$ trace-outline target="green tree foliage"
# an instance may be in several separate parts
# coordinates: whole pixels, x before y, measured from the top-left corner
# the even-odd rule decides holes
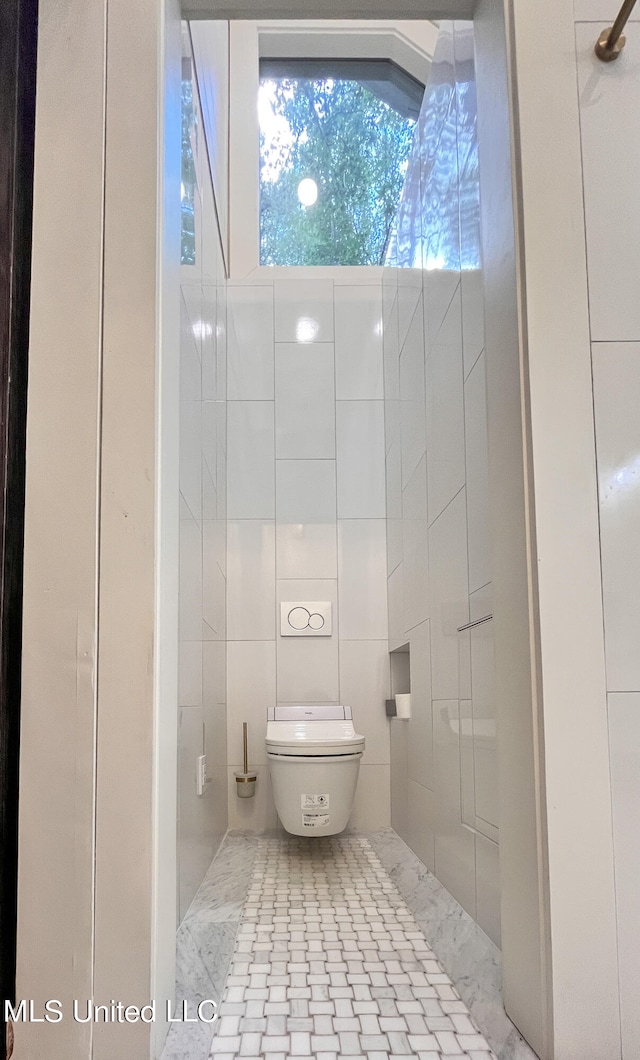
[[[269,144],[261,133],[262,170],[260,212],[261,263],[275,265],[380,265],[400,199],[415,122],[405,119],[355,80],[281,80],[276,83],[274,112],[287,120],[293,137],[291,146],[280,150],[280,169],[276,180],[266,179]],[[313,206],[305,207],[298,202],[297,188],[301,180],[310,176],[318,186],[318,200]]]

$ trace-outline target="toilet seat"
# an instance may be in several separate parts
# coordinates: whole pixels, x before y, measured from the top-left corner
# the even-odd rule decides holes
[[[291,756],[307,758],[359,756],[364,752],[365,737],[355,732],[349,707],[302,705],[270,708],[265,744],[268,756]]]

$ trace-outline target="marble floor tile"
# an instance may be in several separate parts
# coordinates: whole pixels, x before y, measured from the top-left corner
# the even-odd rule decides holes
[[[360,835],[311,839],[279,836],[260,838],[212,1043],[212,1060],[310,1058],[332,1060],[345,1056],[357,1060],[387,1060],[395,1056],[418,1060],[439,1060],[446,1057],[497,1059],[438,959],[419,924],[368,839]],[[425,910],[438,901],[437,891],[426,877]],[[396,868],[403,861],[398,847]]]
[[[457,902],[391,828],[385,828],[369,836],[372,847],[415,918],[417,924],[428,939],[444,969],[451,978],[469,1011],[483,1031],[499,1060],[537,1060],[536,1055],[507,1016],[502,1003],[501,953],[473,919]]]
[[[353,1060],[443,1060],[448,1057],[472,1060],[537,1060],[503,1010],[501,999],[501,953],[392,829],[383,829],[367,837],[354,835],[311,840],[280,835],[259,837],[230,832],[222,845],[178,930],[176,1000],[193,1006],[206,997],[219,1002],[217,1023],[173,1024],[161,1060],[339,1060],[343,1057]]]
[[[237,933],[258,847],[258,840],[252,836],[231,832],[226,835],[176,933],[176,1011],[181,1011],[182,1003],[187,1001],[191,1015],[200,1001],[210,999],[220,1003],[235,945]],[[198,1022],[176,1022],[171,1026],[162,1055],[162,1060],[208,1060],[215,1026],[211,1023]]]

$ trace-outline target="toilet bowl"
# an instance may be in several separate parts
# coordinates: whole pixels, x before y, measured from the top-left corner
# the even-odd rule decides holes
[[[288,705],[269,708],[265,746],[277,813],[285,830],[292,835],[324,836],[338,834],[346,827],[354,802],[360,763],[364,750],[365,738],[354,731],[350,706],[306,705]]]

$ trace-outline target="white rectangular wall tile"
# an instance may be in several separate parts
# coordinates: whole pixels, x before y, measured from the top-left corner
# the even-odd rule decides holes
[[[347,827],[346,832],[370,832],[390,825],[390,768],[388,764],[368,764],[362,763],[360,768],[354,804]]]
[[[277,524],[276,533],[276,548],[278,576],[295,579],[304,578],[318,578],[322,579],[335,578],[337,574],[337,540],[335,523],[290,522]]]
[[[477,827],[478,820],[476,816],[475,794],[473,723],[473,705],[471,699],[461,698],[459,702],[459,737],[460,766],[461,776],[461,818],[463,823],[474,829]]]
[[[413,268],[402,268],[397,271],[398,283],[397,299],[398,311],[398,333],[400,350],[404,346],[407,335],[422,293],[422,287],[423,281],[422,270]]]
[[[201,406],[201,441],[202,457],[214,484],[216,484],[218,455],[218,418],[221,412],[221,402],[213,401],[202,401]]]
[[[640,691],[640,605],[640,550],[638,546],[638,528],[640,524],[640,492],[637,487],[640,476],[640,433],[638,427],[638,410],[640,406],[640,343],[596,343],[592,346],[597,446],[606,660],[608,689],[612,691]]]
[[[623,1057],[633,1057],[640,1050],[640,1009],[638,1005],[637,985],[640,980],[640,906],[638,902],[638,881],[640,877],[640,844],[638,840],[638,808],[640,804],[640,693],[610,694],[608,698],[615,870],[617,906]]]
[[[400,433],[402,444],[402,477],[403,487],[407,483],[426,449],[425,388],[424,343],[422,299],[420,294],[400,356]]]
[[[468,698],[461,687],[460,658],[461,636],[457,631],[458,627],[468,622],[468,590],[465,492],[462,490],[429,529],[429,561],[431,604],[432,684],[434,699],[449,699]]]
[[[338,639],[335,634],[331,637],[280,637],[277,646],[277,702],[286,703],[331,702],[336,704],[339,700],[338,646]]]
[[[338,525],[339,618],[341,639],[364,639],[381,640],[387,637],[387,617],[386,532],[385,520],[357,519],[353,520],[339,520]]]
[[[464,402],[466,465],[466,483],[468,534],[469,586],[471,593],[491,580],[490,546],[488,452],[485,366],[485,357],[481,354],[467,379],[464,388]]]
[[[203,658],[201,641],[181,641],[179,647],[179,707],[198,707],[202,705],[203,699]]]
[[[216,762],[223,751],[226,763],[226,642],[203,642],[202,661],[203,701],[204,705],[214,705],[218,707],[225,707],[225,731],[224,748],[218,748],[216,752]]]
[[[294,458],[302,459],[335,458],[335,406],[333,345],[329,343],[289,343],[279,342],[276,346],[276,456],[280,459]]]
[[[243,760],[242,741],[242,722],[247,721],[250,746],[250,759],[253,764],[266,763],[266,758],[264,742],[266,734],[267,708],[276,703],[276,647],[274,641],[229,641],[227,645],[227,693],[228,715],[227,755],[229,764],[240,768]]]
[[[224,640],[226,636],[226,579],[217,563],[203,563],[202,584],[202,640]],[[203,535],[203,542],[207,537],[206,531]]]
[[[275,342],[297,343],[324,342],[334,342],[334,317],[333,284],[332,280],[276,280],[275,285]]]
[[[408,777],[407,786],[407,843],[430,870],[434,872],[435,864],[435,837],[433,828],[434,814],[434,792]]]
[[[201,461],[202,443],[201,415],[202,405],[200,401],[186,401],[180,403],[180,435],[179,474],[180,491],[191,513],[196,520],[201,519],[202,507]]]
[[[499,824],[498,777],[498,757],[495,700],[495,668],[493,630],[492,622],[486,622],[472,628],[469,633],[471,646],[471,687],[473,718],[473,744],[476,827],[496,841]],[[470,620],[474,621],[492,613],[492,598],[491,587],[487,586],[470,596]]]
[[[464,375],[466,379],[484,348],[484,303],[483,274],[481,269],[464,269],[461,274],[462,320],[462,332]]]
[[[218,284],[216,288],[217,295],[216,300],[216,315],[214,333],[216,338],[215,357],[215,369],[214,396],[216,400],[225,400],[227,391],[227,335],[226,331],[227,309],[226,289],[224,284]],[[203,396],[207,397],[211,395],[205,392]]]
[[[195,641],[201,639],[202,631],[202,531],[194,519],[188,518],[180,521],[179,562],[179,636],[181,641]]]
[[[402,521],[402,488],[401,449],[399,440],[395,440],[389,450],[386,457],[386,504],[387,526],[387,561],[388,573],[391,574],[402,560],[403,554]]]
[[[275,525],[273,521],[251,520],[229,520],[227,535],[227,633],[229,640],[273,640],[276,634],[275,623]]]
[[[425,787],[434,789],[433,740],[431,676],[430,622],[426,621],[411,631],[410,638],[410,666],[411,720],[407,723],[409,732],[407,765],[410,778]]]
[[[398,302],[395,293],[393,299],[385,310],[383,333],[384,394],[385,400],[400,399],[399,357]],[[383,298],[385,297],[383,287]]]
[[[429,518],[433,522],[465,483],[464,415],[460,295],[458,289],[451,302],[437,340],[426,361],[426,399],[428,470],[428,496]]]
[[[406,764],[407,760],[408,728],[403,722],[391,722],[390,727],[391,767],[391,782],[390,786],[391,802],[391,825],[406,840],[408,833],[408,782]]]
[[[386,640],[374,641],[360,641],[350,640],[341,642],[339,665],[341,702],[352,707],[355,727],[366,739],[363,763],[390,763],[389,722],[385,712],[385,700],[390,697],[390,682],[388,644]]]
[[[404,576],[403,563],[401,562],[396,567],[388,578],[387,582],[388,602],[388,626],[389,648],[391,652],[406,643],[407,637],[404,616]]]
[[[427,325],[427,340],[429,348],[435,343],[452,300],[460,282],[460,273],[456,270],[441,270],[436,269],[424,271],[425,317]]]
[[[179,917],[183,917],[206,872],[211,857],[207,833],[210,827],[204,812],[203,801],[196,795],[196,758],[204,752],[203,721],[203,712],[201,708],[180,708],[178,715],[178,831],[177,840]],[[194,843],[192,836],[198,836],[200,841]]]
[[[228,403],[227,452],[228,483],[227,494],[228,518],[233,519],[273,519],[275,515],[274,432],[274,403],[266,401],[237,401]]]
[[[438,878],[463,907],[475,918],[476,912],[475,869],[475,834],[462,825],[461,803],[459,741],[459,705],[457,700],[433,700],[433,719],[435,758],[435,872]]]
[[[277,460],[276,465],[276,541],[278,577],[283,578],[337,578],[336,488],[336,475],[335,462],[330,460]]]
[[[385,490],[384,406],[382,401],[338,401],[336,408],[338,518],[384,519],[386,513]]]
[[[180,324],[181,328],[180,343],[180,401],[197,401],[201,399],[202,390],[201,365],[198,344],[193,332],[192,323],[186,303],[183,290],[181,301],[181,315]],[[193,290],[195,296],[200,297],[201,288],[195,286]]]
[[[401,424],[402,404],[399,398],[385,400],[385,449],[388,452],[392,444],[397,440],[401,443]]]
[[[218,297],[219,287],[213,286],[202,286],[202,316],[201,339],[201,383],[203,400],[209,400],[224,399],[226,388],[218,394],[216,374],[219,337],[216,331],[218,323]]]
[[[358,399],[383,399],[382,302],[382,293],[379,286],[346,286],[335,287],[335,346],[336,368],[336,398],[345,400]]]
[[[402,493],[402,546],[404,573],[404,618],[406,629],[410,629],[429,618],[429,569],[428,546],[427,491],[426,457],[423,455]]]
[[[501,946],[499,855],[499,845],[479,833],[476,837],[476,882],[477,904],[477,922],[497,947]]]
[[[269,286],[230,286],[227,290],[228,303],[227,324],[227,367],[228,377],[227,392],[229,400],[274,400],[274,327],[273,288]]]

